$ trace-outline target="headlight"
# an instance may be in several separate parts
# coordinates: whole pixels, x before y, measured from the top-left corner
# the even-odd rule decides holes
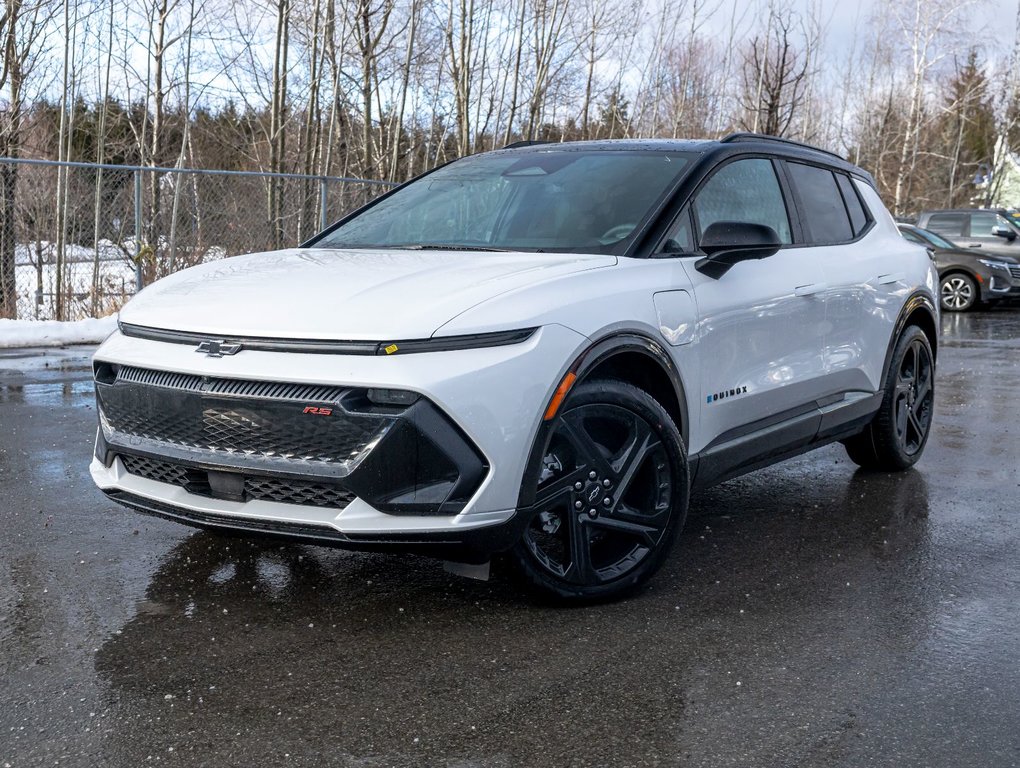
[[[978,259],[981,263],[993,269],[1000,269],[1009,272],[1010,264],[1002,262],[984,259]]]

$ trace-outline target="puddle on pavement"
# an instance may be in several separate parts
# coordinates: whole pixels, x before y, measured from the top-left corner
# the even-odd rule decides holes
[[[91,358],[95,348],[68,347],[68,348],[28,349],[10,349],[0,348],[0,374],[20,373],[44,376],[48,374],[59,373],[67,374],[88,371],[91,366]]]
[[[0,403],[15,403],[33,406],[49,406],[66,405],[79,406],[91,403],[94,397],[93,381],[89,380],[82,380],[41,383],[23,384],[0,383]]]

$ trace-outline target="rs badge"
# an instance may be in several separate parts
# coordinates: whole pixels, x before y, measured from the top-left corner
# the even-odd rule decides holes
[[[313,415],[328,416],[332,416],[333,409],[322,407],[308,406],[303,409],[303,413]]]

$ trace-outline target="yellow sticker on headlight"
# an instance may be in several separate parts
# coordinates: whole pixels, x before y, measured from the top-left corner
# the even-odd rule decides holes
[[[394,344],[391,344],[383,348],[387,355],[392,354],[398,351],[398,345]]]

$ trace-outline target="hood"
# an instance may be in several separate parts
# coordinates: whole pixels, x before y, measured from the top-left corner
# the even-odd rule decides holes
[[[502,293],[577,272],[615,265],[616,257],[600,255],[384,250],[291,249],[229,258],[187,269],[158,281],[131,300],[120,312],[122,322],[150,327],[230,337],[247,336],[314,340],[389,340],[427,338],[454,316]],[[514,328],[513,318],[507,318],[507,330]]]

